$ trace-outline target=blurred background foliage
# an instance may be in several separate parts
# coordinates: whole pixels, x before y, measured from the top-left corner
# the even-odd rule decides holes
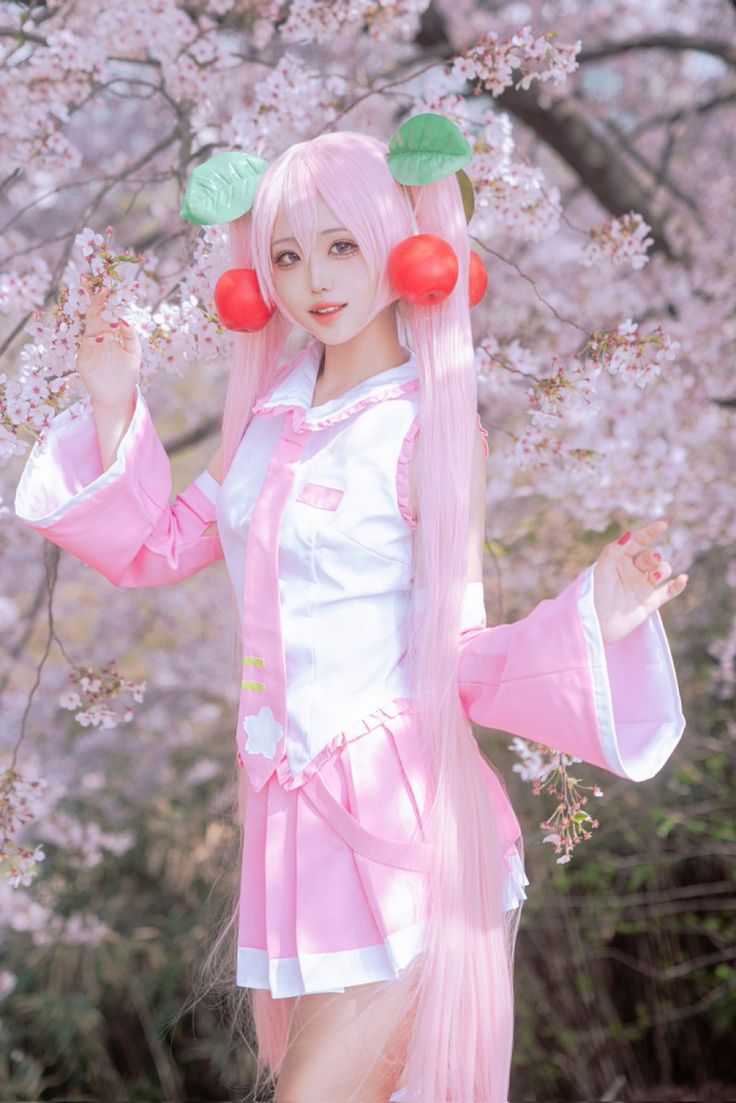
[[[582,765],[574,771],[604,788],[600,827],[565,866],[556,866],[539,840],[540,799],[513,775],[507,736],[477,728],[480,745],[505,776],[525,833],[528,886],[516,954],[516,1044],[510,1099],[514,1101],[593,1099],[725,1101],[733,1097],[733,1039],[736,1021],[736,827],[734,819],[734,699],[716,697],[710,688],[713,662],[703,651],[703,635],[716,599],[696,592],[689,629],[673,642],[688,723],[682,743],[661,776],[637,785]],[[197,703],[208,717],[173,756],[155,800],[120,808],[120,821],[135,824],[135,845],[122,856],[108,855],[90,872],[76,867],[67,849],[50,846],[37,893],[54,893],[59,913],[94,912],[111,930],[97,945],[34,944],[27,931],[10,935],[2,947],[0,967],[15,970],[19,983],[4,1002],[0,1031],[0,1076],[5,1098],[51,1100],[202,1101],[246,1098],[255,1071],[250,1054],[230,1041],[223,1007],[214,996],[180,1017],[209,939],[235,889],[240,841],[232,802],[234,771],[230,749],[231,701],[196,689],[166,703],[171,723],[185,726]],[[158,706],[155,692],[137,712],[135,738],[156,727],[146,719]],[[210,779],[192,785],[191,772],[204,760],[217,764]],[[117,776],[114,791],[122,797],[129,787]]]

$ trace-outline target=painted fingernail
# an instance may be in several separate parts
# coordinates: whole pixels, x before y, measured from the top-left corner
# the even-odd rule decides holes
[[[662,574],[658,571],[654,571],[651,576],[653,580],[657,581],[660,579],[661,575]]]
[[[631,531],[629,531],[619,538],[618,542],[621,546],[627,543],[631,536]]]
[[[122,320],[122,324],[128,328],[129,328],[129,323],[126,322],[128,321]]]
[[[104,339],[103,335],[95,338],[95,341],[98,343],[102,342]]]
[[[656,562],[658,562],[662,559],[661,553],[655,551],[654,553],[653,551],[653,556]]]
[[[111,328],[115,328],[117,327],[119,323],[117,322],[111,322],[110,324]]]

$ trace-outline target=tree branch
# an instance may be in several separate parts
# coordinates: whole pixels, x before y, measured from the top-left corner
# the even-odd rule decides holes
[[[736,47],[730,42],[693,35],[659,34],[650,34],[616,42],[604,43],[581,52],[576,56],[579,63],[584,64],[632,52],[655,49],[660,49],[676,52],[692,50],[709,54],[720,58],[732,67],[736,67]]]
[[[560,100],[547,107],[541,107],[537,91],[508,88],[496,99],[500,107],[504,108],[528,126],[563,158],[604,207],[616,216],[632,210],[639,212],[650,226],[654,243],[651,250],[663,252],[671,259],[675,259],[675,255],[668,241],[663,214],[654,208],[645,190],[624,162],[614,156],[610,146],[596,133],[571,100]]]
[[[701,103],[692,104],[675,112],[651,116],[632,127],[628,132],[629,139],[634,140],[647,131],[658,127],[672,125],[695,116],[705,114],[713,110],[736,103],[736,92],[729,92],[714,97]],[[732,1],[736,4],[736,0]]]

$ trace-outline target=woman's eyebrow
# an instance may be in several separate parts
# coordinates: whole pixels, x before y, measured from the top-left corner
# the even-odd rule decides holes
[[[345,227],[336,227],[330,228],[321,231],[322,234],[325,234],[337,232],[348,232]],[[297,240],[293,237],[287,237],[285,238],[278,239],[272,242],[272,247],[281,243]]]

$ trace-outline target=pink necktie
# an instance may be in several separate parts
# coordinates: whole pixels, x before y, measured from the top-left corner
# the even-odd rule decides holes
[[[282,516],[306,442],[306,433],[294,431],[290,416],[286,415],[281,437],[270,460],[262,488],[250,522],[245,555],[242,633],[243,651],[243,673],[237,729],[237,743],[241,762],[246,770],[253,790],[258,793],[266,784],[285,754],[287,719],[287,686],[284,650],[281,627],[278,568],[279,534]]]

